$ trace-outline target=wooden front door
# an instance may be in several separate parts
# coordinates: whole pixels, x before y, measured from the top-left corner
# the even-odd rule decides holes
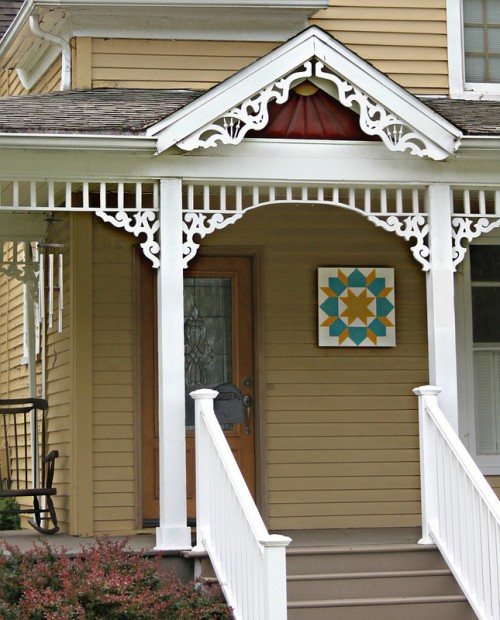
[[[253,349],[252,283],[251,258],[244,256],[199,256],[185,273],[184,296],[185,372],[187,391],[193,386],[234,383],[245,396],[244,422],[222,425],[228,442],[252,493],[255,489],[255,431]],[[157,386],[155,382],[157,358],[155,273],[141,260],[139,286],[141,312],[140,331],[142,434],[143,521],[145,526],[152,526],[158,521],[159,511]],[[195,518],[195,484],[194,431],[191,420],[187,419],[186,433],[187,465],[187,510],[189,519]]]

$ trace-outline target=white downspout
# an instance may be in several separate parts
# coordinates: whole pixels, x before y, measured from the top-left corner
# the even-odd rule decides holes
[[[71,49],[69,43],[63,38],[53,34],[51,34],[41,29],[38,19],[38,16],[29,16],[29,25],[32,32],[41,39],[53,43],[61,48],[62,63],[61,78],[61,83],[60,90],[62,91],[71,89]]]

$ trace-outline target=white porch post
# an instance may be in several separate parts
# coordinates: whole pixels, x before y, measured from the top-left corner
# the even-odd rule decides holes
[[[185,402],[184,373],[183,284],[182,237],[182,183],[180,179],[165,179],[160,181],[160,223],[161,265],[158,271],[158,362],[159,406],[159,470],[160,492],[160,525],[156,531],[156,549],[163,550],[191,549],[191,529],[187,527],[186,494]]]
[[[458,433],[458,400],[454,295],[454,278],[452,258],[452,228],[451,224],[452,208],[452,195],[450,187],[445,184],[433,184],[428,187],[427,196],[427,205],[429,220],[430,269],[427,273],[427,309],[430,383],[440,387],[442,391],[438,398],[440,406],[454,430]]]

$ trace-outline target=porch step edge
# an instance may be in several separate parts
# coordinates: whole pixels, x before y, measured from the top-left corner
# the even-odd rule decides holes
[[[400,598],[394,597],[363,599],[349,599],[299,601],[288,602],[287,607],[291,609],[321,608],[338,607],[377,606],[390,605],[434,604],[461,602],[467,602],[467,598],[463,595],[437,595],[433,596],[411,597],[402,597]]]
[[[386,578],[440,576],[446,576],[451,575],[451,571],[447,569],[425,569],[421,570],[397,571],[352,572],[342,573],[320,573],[287,575],[287,581],[315,581],[330,580],[380,578]]]
[[[429,551],[433,551],[437,550],[437,546],[433,544],[431,545],[421,545],[417,543],[402,543],[400,544],[368,545],[342,546],[301,547],[297,547],[289,546],[286,551],[286,555],[310,555],[343,554],[350,553],[354,554],[381,553],[392,552],[396,553]]]

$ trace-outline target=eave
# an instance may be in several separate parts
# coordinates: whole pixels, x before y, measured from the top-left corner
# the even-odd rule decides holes
[[[0,135],[0,148],[27,149],[45,150],[96,151],[140,153],[148,153],[154,155],[156,151],[156,139],[142,136],[89,135],[75,134],[39,134],[5,133]]]
[[[49,33],[68,36],[159,38],[189,38],[195,36],[205,39],[217,38],[229,40],[256,40],[283,41],[307,26],[307,19],[318,10],[327,8],[329,0],[237,0],[233,2],[222,0],[123,0],[25,0],[23,6],[0,42],[0,60],[5,66],[7,51],[15,49],[8,54],[9,62],[30,62],[20,56],[18,49],[30,49],[36,42],[36,38],[28,28],[27,19],[37,13]],[[193,21],[193,9],[196,9],[196,19]]]

